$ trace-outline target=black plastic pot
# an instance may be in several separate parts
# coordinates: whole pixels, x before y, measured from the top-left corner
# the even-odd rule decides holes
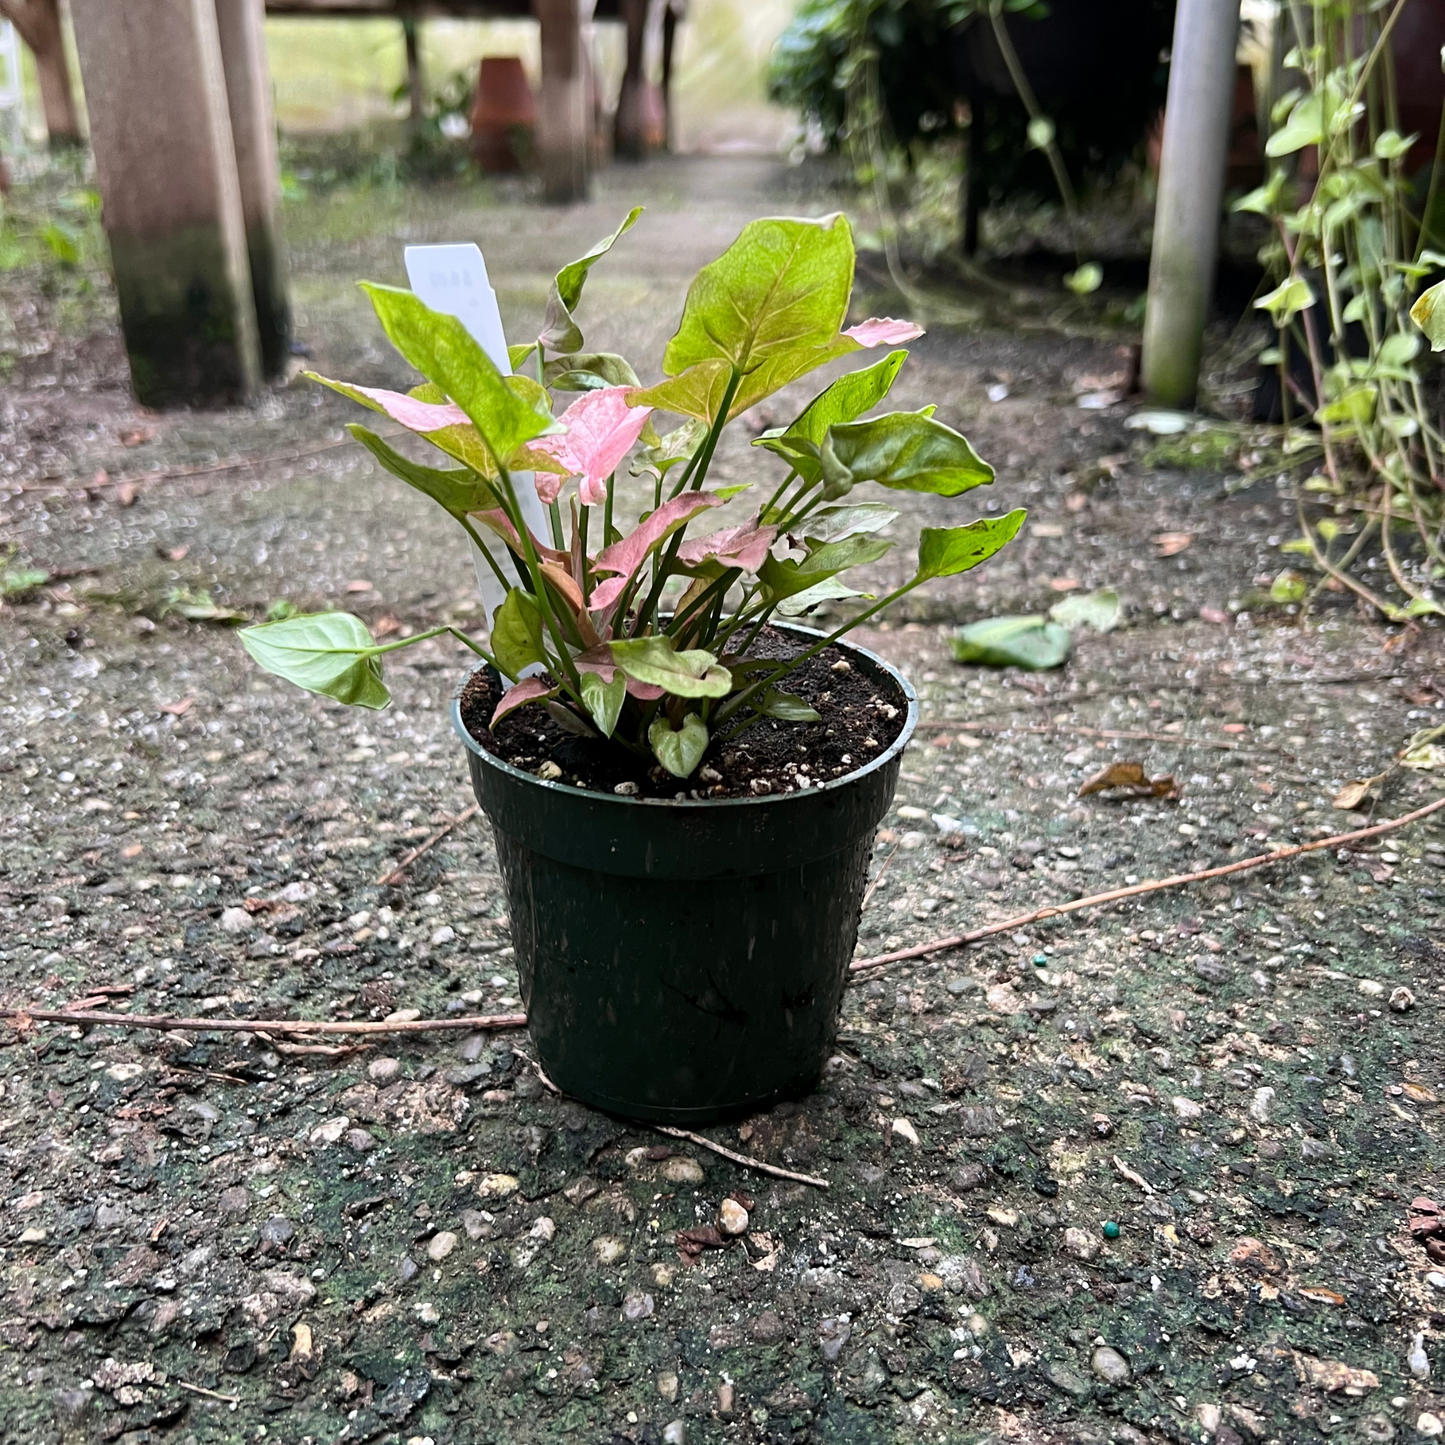
[[[540,1063],[562,1092],[613,1114],[683,1124],[759,1109],[814,1089],[835,1040],[839,1005],[854,947],[875,828],[893,799],[903,749],[917,724],[917,697],[903,676],[866,649],[839,643],[854,665],[883,684],[908,711],[904,729],[888,749],[865,767],[834,782],[778,796],[701,802],[620,797],[541,780],[486,752],[468,733],[454,700],[453,723],[465,743],[475,796],[492,823],[508,900],[523,1001]],[[789,625],[785,630],[810,639],[819,634]]]

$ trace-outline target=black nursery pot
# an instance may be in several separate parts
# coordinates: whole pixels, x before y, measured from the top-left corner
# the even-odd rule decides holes
[[[919,718],[916,694],[903,677],[875,654],[840,641],[837,648],[908,711],[903,730],[888,749],[864,767],[835,781],[784,795],[701,802],[620,797],[541,780],[488,753],[469,735],[454,699],[452,719],[466,746],[475,797],[492,824],[508,900],[522,996],[539,1062],[563,1093],[618,1116],[690,1124],[761,1108],[814,1089],[835,1041],[839,1006],[855,944],[874,831],[893,798],[902,754]],[[778,625],[798,637],[817,638],[811,629]]]

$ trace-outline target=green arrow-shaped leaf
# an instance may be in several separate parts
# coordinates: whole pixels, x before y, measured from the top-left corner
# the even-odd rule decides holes
[[[703,650],[675,651],[672,639],[659,634],[642,638],[616,641],[609,644],[613,659],[626,675],[638,682],[662,688],[669,693],[684,697],[722,697],[731,690],[732,680],[728,668],[719,665],[715,655]]]
[[[513,588],[495,612],[491,634],[491,646],[498,663],[507,676],[516,680],[528,666],[548,663],[543,640],[543,622],[536,598],[519,588]]]
[[[576,352],[582,348],[585,340],[572,315],[578,305],[587,276],[591,268],[639,218],[643,210],[641,206],[633,208],[613,233],[597,243],[581,257],[565,266],[556,274],[548,301],[541,340],[548,349],[557,352]]]
[[[1016,535],[1027,515],[1025,509],[1017,509],[997,518],[980,519],[966,525],[947,529],[924,528],[920,534],[918,579],[929,579],[954,575],[971,569],[995,554]]]
[[[650,726],[648,736],[649,744],[662,767],[678,778],[688,778],[700,762],[710,739],[707,727],[696,714],[687,714],[680,730],[673,731],[665,714],[660,714]]]
[[[377,645],[362,620],[343,611],[301,615],[240,630],[239,637],[253,659],[267,671],[309,691],[346,703],[373,709],[385,708],[392,699],[383,681]]]
[[[518,448],[539,435],[560,431],[559,425],[507,384],[488,357],[457,318],[433,311],[410,291],[367,283],[362,283],[389,338],[403,356],[458,405],[475,426],[494,458],[504,466]]]
[[[860,482],[873,481],[891,488],[953,496],[994,480],[994,469],[977,456],[967,439],[932,416],[932,407],[915,412],[899,412],[864,421],[831,425],[822,448],[821,468],[825,481],[825,496],[838,497]]]
[[[604,682],[600,676],[593,672],[583,672],[579,678],[583,702],[602,736],[610,738],[614,732],[626,695],[626,680],[622,670],[614,671],[611,682]]]

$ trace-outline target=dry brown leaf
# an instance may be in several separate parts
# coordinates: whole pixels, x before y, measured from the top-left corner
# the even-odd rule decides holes
[[[1194,534],[1183,532],[1166,532],[1155,535],[1152,539],[1156,548],[1156,556],[1163,558],[1175,556],[1188,548],[1194,539]]]
[[[1370,778],[1353,780],[1340,789],[1332,799],[1332,806],[1341,810],[1350,811],[1358,809],[1367,799],[1370,789],[1379,778]]]
[[[1336,1307],[1343,1306],[1346,1302],[1345,1297],[1333,1290],[1324,1287],[1312,1286],[1300,1287],[1298,1293],[1302,1298]]]
[[[176,702],[161,705],[159,711],[164,714],[168,714],[177,717],[183,716],[194,705],[195,699],[191,697],[187,697]]]
[[[1114,789],[1128,789],[1133,795],[1167,798],[1177,796],[1179,789],[1173,775],[1163,775],[1150,779],[1140,762],[1131,760],[1111,764],[1084,782],[1077,795],[1081,797]]]

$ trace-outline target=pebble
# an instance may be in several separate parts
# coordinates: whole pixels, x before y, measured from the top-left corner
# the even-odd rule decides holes
[[[655,1303],[653,1296],[645,1293],[633,1293],[626,1296],[622,1305],[622,1317],[629,1322],[637,1322],[650,1317],[654,1313]]]
[[[1066,1251],[1077,1258],[1086,1261],[1091,1261],[1096,1257],[1101,1247],[1101,1240],[1087,1231],[1076,1227],[1070,1227],[1064,1231],[1064,1246]]]
[[[249,1206],[250,1196],[246,1187],[237,1185],[230,1187],[222,1191],[217,1198],[217,1206],[224,1214],[244,1214]]]
[[[749,1226],[749,1215],[746,1209],[733,1198],[725,1198],[719,1207],[719,1229],[724,1235],[739,1236],[745,1233]]]
[[[347,1147],[358,1153],[365,1153],[372,1149],[376,1142],[373,1136],[365,1129],[358,1127],[348,1130],[344,1136],[344,1141]]]
[[[282,1216],[273,1216],[262,1225],[260,1232],[261,1241],[272,1246],[281,1246],[287,1244],[295,1237],[296,1231],[294,1224],[288,1219]]]
[[[98,1228],[109,1228],[123,1223],[129,1215],[123,1205],[100,1204],[96,1210],[95,1223]]]
[[[1196,1407],[1195,1416],[1203,1433],[1209,1436],[1215,1436],[1219,1429],[1222,1421],[1222,1413],[1219,1405],[1211,1402],[1202,1402]]]
[[[1445,1425],[1438,1416],[1429,1412],[1423,1412],[1416,1420],[1415,1429],[1420,1435],[1428,1437],[1438,1437],[1445,1432]]]
[[[464,1063],[471,1064],[476,1063],[487,1049],[489,1041],[487,1035],[482,1032],[474,1032],[465,1036],[459,1045],[457,1051],[458,1056]],[[480,1003],[480,995],[475,1002]]]
[[[916,1148],[920,1145],[919,1135],[910,1120],[905,1117],[897,1117],[892,1122],[892,1132],[895,1137],[902,1138]]]
[[[683,1419],[675,1419],[666,1425],[663,1432],[663,1439],[664,1445],[685,1445],[686,1433],[686,1425]]]
[[[1428,1381],[1431,1376],[1431,1365],[1424,1347],[1424,1335],[1422,1331],[1413,1337],[1412,1345],[1407,1357],[1407,1363],[1413,1377],[1420,1381]]]
[[[519,1188],[519,1180],[514,1176],[501,1173],[493,1173],[485,1176],[479,1183],[478,1194],[483,1198],[500,1198],[510,1195]]]
[[[952,1188],[959,1191],[967,1191],[980,1187],[986,1180],[987,1172],[983,1165],[970,1161],[960,1166],[950,1175],[949,1183]]]
[[[1172,1099],[1172,1105],[1177,1118],[1186,1121],[1193,1121],[1202,1118],[1204,1112],[1203,1108],[1198,1102],[1182,1096],[1177,1096]]]
[[[1438,1271],[1433,1271],[1426,1274],[1425,1278],[1428,1285],[1437,1290],[1445,1290],[1445,1274]],[[97,1214],[97,1222],[99,1222],[99,1211]]]
[[[1388,1005],[1391,1010],[1398,1013],[1402,1013],[1411,1010],[1415,1004],[1415,997],[1410,989],[1401,986],[1394,989],[1389,996]]]
[[[450,1231],[438,1231],[428,1242],[426,1251],[429,1259],[435,1263],[439,1263],[448,1257],[455,1249],[459,1242],[458,1236]]]
[[[439,946],[454,941],[456,937],[455,930],[449,925],[443,925],[432,932],[430,939],[431,946]]]
[[[664,1177],[669,1181],[675,1183],[702,1183],[705,1178],[704,1170],[696,1160],[684,1155],[675,1155],[665,1162],[663,1170]]]
[[[220,916],[219,923],[222,930],[229,933],[239,933],[249,930],[253,925],[253,915],[244,908],[235,906],[224,908]]]
[[[679,1386],[679,1378],[675,1371],[667,1370],[659,1374],[656,1379],[656,1386],[659,1396],[670,1403],[675,1401]]]
[[[1377,997],[1383,994],[1385,990],[1384,985],[1376,980],[1363,979],[1358,982],[1357,988],[1359,992],[1369,997]]]
[[[310,1143],[314,1145],[334,1145],[340,1140],[351,1124],[347,1116],[337,1116],[322,1123],[311,1130],[309,1137]]]
[[[624,1241],[614,1236],[602,1236],[592,1240],[591,1249],[599,1264],[608,1265],[615,1263],[626,1255],[627,1247]]]
[[[419,1272],[419,1266],[408,1256],[403,1256],[399,1263],[398,1272],[403,1283],[407,1283],[416,1277]]]
[[[1091,1359],[1091,1367],[1096,1376],[1111,1385],[1121,1385],[1127,1383],[1131,1377],[1131,1370],[1128,1362],[1120,1353],[1108,1346],[1100,1346],[1094,1350]]]
[[[820,1352],[827,1363],[836,1363],[851,1334],[851,1326],[847,1318],[826,1318],[821,1321]]]
[[[368,1066],[368,1076],[371,1081],[380,1084],[386,1084],[396,1079],[401,1071],[401,1061],[391,1057],[381,1057],[371,1061]]]

